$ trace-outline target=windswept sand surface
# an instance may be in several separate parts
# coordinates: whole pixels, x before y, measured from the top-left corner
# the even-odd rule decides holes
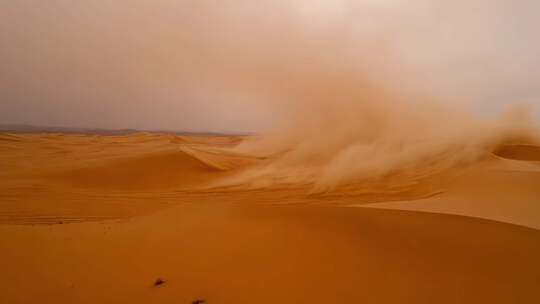
[[[389,202],[356,205],[360,207],[367,207],[445,213],[484,218],[540,229],[540,149],[536,147],[523,145],[508,145],[495,153],[500,156],[490,161],[468,170],[447,185],[446,191],[436,196],[418,200]],[[504,156],[512,159],[500,158]]]
[[[540,303],[540,190],[540,148],[532,145],[506,145],[497,148],[494,154],[467,165],[429,174],[425,172],[411,183],[402,187],[380,188],[384,181],[378,180],[372,191],[357,184],[339,187],[331,191],[319,191],[306,184],[256,183],[248,187],[240,183],[254,167],[268,168],[274,156],[262,157],[237,153],[229,149],[243,140],[238,137],[186,137],[163,134],[138,133],[124,136],[45,134],[0,134],[0,266],[0,303],[190,303],[198,298],[213,303]],[[414,211],[342,207],[359,204],[366,206],[405,209]],[[158,277],[166,282],[161,286],[152,286]]]

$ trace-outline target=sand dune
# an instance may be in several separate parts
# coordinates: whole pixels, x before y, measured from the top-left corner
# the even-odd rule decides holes
[[[29,222],[31,215],[44,213],[54,222],[70,218],[85,219],[129,216],[155,210],[172,202],[207,200],[208,196],[227,202],[243,202],[247,199],[283,204],[292,203],[324,203],[344,205],[396,201],[408,201],[431,197],[435,200],[460,195],[460,202],[479,201],[478,193],[492,193],[487,196],[496,200],[492,205],[497,206],[497,198],[515,196],[527,203],[528,212],[521,212],[522,216],[508,216],[513,212],[501,212],[500,207],[486,208],[474,208],[475,204],[466,211],[453,213],[483,217],[536,227],[537,206],[540,168],[535,160],[540,156],[536,145],[504,145],[494,148],[495,156],[488,151],[466,163],[460,162],[447,163],[447,156],[440,154],[435,160],[425,159],[427,166],[402,167],[406,170],[375,174],[374,178],[362,179],[325,191],[317,191],[316,181],[308,177],[327,168],[316,165],[297,167],[298,162],[290,166],[289,176],[276,175],[287,163],[287,154],[279,153],[265,156],[244,152],[235,147],[243,140],[239,137],[176,136],[165,134],[137,133],[124,136],[111,136],[48,134],[36,134],[20,135],[2,134],[1,175],[3,181],[0,197],[4,201],[0,216],[2,222]],[[68,202],[96,202],[100,200],[115,200],[104,210],[87,203],[73,204]],[[446,212],[442,205],[425,203],[431,207],[438,206],[435,212]],[[517,204],[504,204],[506,209],[520,210]],[[136,208],[131,205],[132,201],[143,201]],[[412,208],[416,203],[403,203]],[[493,210],[499,210],[496,216],[492,215]],[[460,204],[452,204],[448,211]]]
[[[240,169],[259,163],[266,159],[265,157],[259,157],[236,153],[230,151],[222,148],[208,148],[208,146],[196,145],[182,145],[180,150],[197,160],[203,163],[209,167],[224,171]]]
[[[181,204],[146,217],[138,217],[128,221],[36,226],[0,225],[2,243],[0,279],[3,291],[0,295],[1,303],[150,303],[188,303],[202,298],[208,303],[400,303],[534,303],[538,301],[537,283],[540,279],[540,231],[500,223],[456,216],[387,210],[301,206],[280,206],[214,204]],[[160,286],[152,286],[158,277],[166,282]]]
[[[0,199],[2,206],[0,213],[0,222],[15,223],[52,223],[119,218],[148,212],[162,207],[172,201],[172,197],[178,196],[175,192],[196,188],[226,174],[181,151],[179,144],[201,144],[210,139],[202,137],[180,137],[164,134],[138,133],[124,136],[75,135],[59,134],[33,134],[17,135],[3,134],[0,146],[0,176],[2,180],[0,187]],[[220,137],[216,139],[216,146],[231,145],[239,139]]]
[[[293,179],[288,183],[270,167],[283,165],[286,151],[271,154],[249,153],[237,147],[245,139],[237,137],[191,137],[162,134],[139,133],[125,136],[110,136],[51,134],[0,135],[0,240],[3,249],[0,255],[0,282],[4,288],[0,298],[1,303],[119,303],[190,303],[199,298],[211,303],[329,303],[354,302],[392,303],[533,303],[540,300],[536,287],[540,279],[540,231],[517,225],[540,228],[540,169],[536,145],[498,146],[466,163],[457,162],[432,172],[423,167],[409,175],[379,175],[378,179],[347,183],[326,191],[314,191],[314,180],[297,178],[302,170],[292,165]],[[152,286],[157,277],[165,281],[163,286]],[[375,208],[341,208],[359,204]],[[378,208],[411,209],[429,213]],[[307,167],[304,177],[316,172]],[[277,182],[268,182],[267,176],[273,176]],[[271,175],[251,174],[265,171]],[[445,154],[437,154],[445,161]]]
[[[178,151],[173,152],[159,153],[130,158],[124,158],[93,167],[75,169],[66,171],[53,175],[54,178],[71,185],[85,188],[94,187],[112,189],[129,189],[137,191],[151,189],[162,189],[173,188],[180,189],[207,182],[217,175],[216,170],[195,158],[185,153]]]
[[[437,196],[421,200],[389,202],[361,205],[367,207],[418,211],[455,214],[489,219],[531,227],[540,229],[540,164],[536,161],[529,161],[540,159],[540,149],[536,146],[508,145],[497,148],[495,153],[500,156],[509,157],[513,160],[496,157],[478,166],[468,169],[446,186],[446,190]]]

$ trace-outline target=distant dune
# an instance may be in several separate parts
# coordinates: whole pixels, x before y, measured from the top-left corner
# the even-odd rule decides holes
[[[178,135],[194,136],[198,135],[209,136],[236,135],[243,135],[249,133],[233,133],[229,134],[216,132],[204,131],[187,131],[165,130],[151,130],[153,131],[137,129],[111,129],[89,128],[62,127],[54,126],[42,126],[19,124],[0,124],[0,132],[9,133],[53,133],[76,134],[99,135],[125,135],[143,132],[160,133],[164,133]]]

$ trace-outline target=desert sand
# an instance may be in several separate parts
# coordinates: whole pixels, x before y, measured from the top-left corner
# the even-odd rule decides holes
[[[233,148],[247,138],[219,136],[179,136],[145,133],[117,136],[61,134],[2,134],[0,138],[0,263],[1,303],[192,303],[201,300],[210,303],[532,303],[540,301],[540,148],[533,145],[504,145],[468,164],[418,175],[414,182],[403,187],[380,188],[380,181],[365,181],[371,190],[348,184],[325,190],[309,184],[309,175],[296,174],[293,183],[284,182],[271,170],[273,183],[266,182],[268,169],[257,171],[255,184],[242,182],[256,168],[274,168],[272,157],[241,153]],[[391,173],[389,182],[403,181]],[[352,206],[376,208],[348,208]],[[164,282],[156,286],[156,279]]]
[[[212,304],[471,303],[540,303],[540,56],[540,1],[349,0],[161,1],[53,1],[13,0],[0,2],[0,304],[137,303]]]

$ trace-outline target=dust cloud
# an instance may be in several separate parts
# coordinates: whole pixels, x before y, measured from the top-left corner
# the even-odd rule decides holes
[[[224,155],[236,154],[235,159],[240,165],[222,164],[214,156],[210,162],[208,154],[219,154],[214,150],[210,151],[203,149],[188,152],[222,169],[240,169],[239,173],[221,182],[219,186],[242,185],[256,188],[301,186],[308,185],[316,192],[334,191],[352,185],[356,191],[395,192],[410,190],[431,177],[469,166],[492,156],[491,152],[499,146],[507,143],[536,141],[537,132],[527,106],[518,105],[497,117],[480,117],[470,112],[461,102],[449,102],[418,89],[413,84],[416,80],[396,81],[397,76],[415,78],[409,71],[399,71],[399,63],[394,70],[388,69],[389,61],[396,60],[395,49],[399,49],[404,37],[415,40],[418,32],[401,29],[398,39],[384,29],[395,29],[402,21],[385,20],[386,27],[362,33],[359,37],[349,25],[359,16],[352,13],[345,19],[331,19],[329,24],[320,19],[299,20],[288,15],[272,15],[272,10],[262,12],[255,10],[246,16],[263,21],[254,28],[241,28],[240,35],[225,36],[224,45],[207,71],[207,79],[215,79],[215,85],[231,92],[242,92],[269,105],[276,112],[271,128],[259,136],[253,136],[235,148],[223,150]],[[238,161],[242,156],[253,161]],[[271,21],[279,19],[277,28]]]
[[[529,141],[534,135],[534,122],[527,120],[527,110],[516,110],[502,118],[477,117],[471,113],[469,102],[458,98],[465,96],[476,104],[485,106],[486,91],[496,91],[499,98],[507,96],[505,86],[513,92],[512,99],[535,96],[529,81],[538,73],[536,56],[514,39],[516,35],[536,45],[537,39],[530,38],[537,18],[529,14],[512,15],[506,2],[498,1],[496,5],[483,1],[468,4],[462,1],[449,4],[438,1],[254,1],[240,5],[235,1],[194,1],[174,2],[160,1],[150,5],[144,1],[137,1],[127,10],[123,5],[71,4],[57,0],[53,6],[70,12],[65,19],[55,17],[63,11],[39,10],[39,3],[32,5],[30,25],[13,29],[27,38],[10,44],[2,58],[13,58],[5,63],[19,72],[3,80],[7,90],[17,96],[5,109],[25,108],[24,116],[46,121],[59,117],[88,122],[107,118],[100,127],[136,122],[137,126],[159,128],[186,126],[190,129],[255,131],[262,135],[249,138],[237,147],[223,152],[227,160],[209,159],[208,147],[187,151],[220,169],[240,170],[224,184],[246,184],[257,187],[308,184],[318,191],[327,191],[360,181],[367,189],[408,187],[429,176],[478,161],[504,142]],[[516,67],[508,54],[517,54],[529,68],[524,79],[525,69]],[[526,1],[512,7],[514,11],[532,11],[536,4]],[[5,8],[16,16],[21,6],[10,4]],[[28,106],[21,100],[40,100],[39,106]],[[43,61],[30,51],[36,47],[42,51]],[[498,20],[506,20],[502,31]],[[515,77],[506,80],[507,70]],[[5,22],[18,22],[9,17]],[[45,36],[38,28],[45,28]]]

